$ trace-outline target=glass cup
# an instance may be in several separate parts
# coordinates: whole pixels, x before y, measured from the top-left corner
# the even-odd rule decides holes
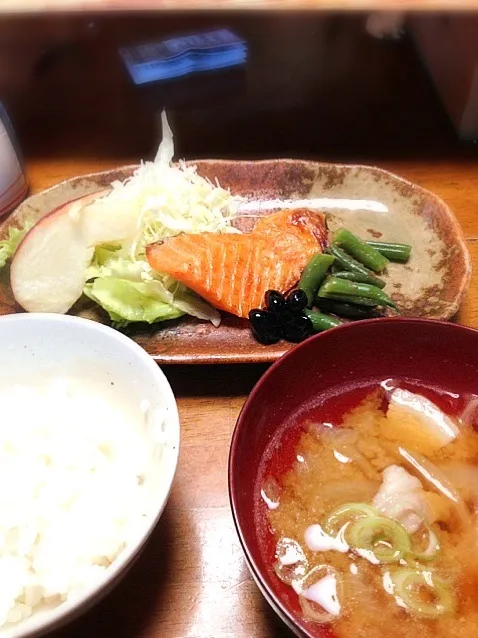
[[[25,197],[28,191],[28,184],[24,170],[18,143],[12,126],[9,118],[3,105],[0,102],[0,217],[7,215],[15,209]]]

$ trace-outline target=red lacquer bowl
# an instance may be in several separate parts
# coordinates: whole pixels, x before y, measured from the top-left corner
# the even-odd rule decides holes
[[[290,422],[310,404],[320,405],[321,399],[336,393],[389,378],[399,378],[437,387],[457,394],[478,393],[478,331],[451,323],[419,319],[386,318],[347,324],[318,335],[295,347],[276,362],[263,376],[252,391],[241,412],[232,438],[229,461],[229,493],[235,525],[251,572],[258,586],[274,610],[296,635],[313,638],[333,636],[331,629],[314,627],[301,618],[295,594],[278,580],[265,557],[264,540],[256,523],[255,508],[258,502],[260,487],[257,481],[258,469],[266,447],[280,427]]]

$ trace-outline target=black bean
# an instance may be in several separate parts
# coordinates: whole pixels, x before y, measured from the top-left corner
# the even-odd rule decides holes
[[[303,315],[303,311],[298,309],[293,308],[287,305],[277,316],[279,321],[282,326],[285,326],[299,318]]]
[[[301,289],[296,289],[289,294],[286,301],[288,306],[293,309],[301,311],[305,309],[308,303],[308,299],[307,295],[305,291]]]
[[[270,312],[279,313],[286,305],[285,298],[283,294],[275,290],[268,290],[265,294],[265,301],[266,307]]]
[[[260,342],[266,345],[272,344],[278,342],[282,337],[282,327],[276,315],[266,310],[254,309],[249,312],[249,319],[255,338]]]
[[[302,341],[312,334],[313,328],[312,323],[308,317],[303,314],[291,320],[283,328],[283,336],[287,341],[294,342],[298,342]]]

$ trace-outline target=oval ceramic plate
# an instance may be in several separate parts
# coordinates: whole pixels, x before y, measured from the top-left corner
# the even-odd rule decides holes
[[[199,173],[244,198],[243,214],[237,224],[244,232],[251,229],[258,215],[264,215],[281,208],[304,207],[323,210],[327,215],[330,230],[342,224],[363,237],[377,240],[409,243],[413,247],[411,260],[406,265],[390,264],[386,275],[387,289],[405,316],[448,319],[454,315],[469,284],[471,272],[470,259],[459,224],[446,204],[432,193],[381,169],[363,166],[336,165],[294,160],[273,160],[250,162],[204,160],[195,162]],[[219,329],[189,317],[150,326],[130,327],[127,333],[160,363],[207,363],[272,362],[292,346],[284,342],[271,346],[262,346],[252,338],[245,320],[226,315]],[[21,204],[1,228],[0,237],[5,234],[9,226],[19,224],[26,218],[37,220],[58,206],[72,199],[100,190],[115,180],[122,180],[131,174],[134,167],[123,168],[73,178],[31,197]],[[21,311],[12,298],[8,278],[8,269],[4,269],[0,280],[0,315]],[[87,302],[76,305],[73,312],[105,323],[109,321],[103,311]]]

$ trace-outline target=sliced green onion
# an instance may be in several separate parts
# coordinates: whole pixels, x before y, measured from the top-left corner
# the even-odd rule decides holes
[[[274,571],[281,581],[290,586],[297,581],[301,581],[306,574],[308,567],[308,562],[300,545],[297,541],[287,538],[281,538],[276,545],[276,561],[274,564]]]
[[[411,548],[411,540],[405,528],[395,520],[380,516],[368,516],[364,518],[359,518],[350,524],[345,531],[345,539],[354,550],[365,558],[369,555],[372,562],[389,563],[399,561]]]
[[[445,583],[434,576],[431,571],[424,571],[406,568],[402,568],[390,573],[390,577],[393,584],[393,594],[399,605],[403,607],[411,614],[417,617],[427,619],[435,619],[443,615],[454,611],[456,604],[455,597]]]
[[[426,561],[433,560],[436,556],[440,549],[440,543],[438,537],[429,525],[425,523],[426,528],[428,536],[428,542],[427,547],[423,550],[417,550],[413,545],[410,553],[409,551],[411,557],[417,560]]]
[[[364,503],[347,503],[332,511],[322,525],[323,530],[330,536],[335,536],[345,524],[357,518],[364,517],[376,517],[380,516],[379,511],[374,507]]]

